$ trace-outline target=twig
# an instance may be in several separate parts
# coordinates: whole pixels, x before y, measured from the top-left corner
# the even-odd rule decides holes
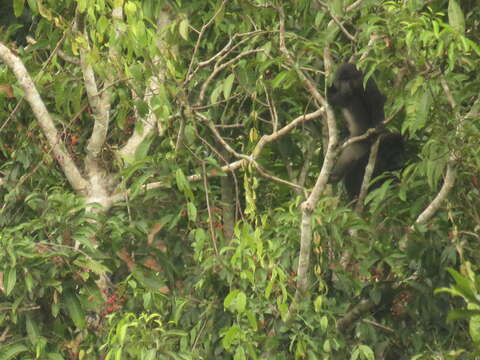
[[[205,161],[201,161],[202,167],[203,183],[205,195],[208,214],[209,222],[209,228],[214,249],[216,255],[218,256],[219,254],[216,242],[215,234],[213,226],[213,219],[210,205],[209,196],[208,197],[209,192],[208,189],[206,172]]]
[[[368,319],[363,319],[362,322],[366,323],[373,326],[377,327],[387,332],[394,333],[395,331],[395,330],[391,328],[376,322]]]

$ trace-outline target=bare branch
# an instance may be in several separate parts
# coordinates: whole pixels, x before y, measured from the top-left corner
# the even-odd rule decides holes
[[[355,208],[355,212],[359,215],[363,212],[364,206],[364,201],[366,196],[368,192],[369,185],[372,177],[376,162],[379,146],[381,139],[382,135],[377,137],[374,143],[370,149],[369,159],[366,167],[360,191]]]
[[[29,104],[36,118],[39,123],[48,142],[51,147],[56,159],[59,163],[67,178],[72,187],[80,194],[84,194],[87,189],[87,183],[67,151],[59,135],[52,118],[45,106],[30,76],[21,60],[17,57],[4,45],[0,42],[0,58],[14,73],[19,83],[25,94],[25,98]]]
[[[97,158],[100,153],[105,142],[110,118],[109,114],[110,108],[110,99],[106,92],[101,96],[98,89],[94,72],[92,67],[87,57],[90,49],[88,44],[89,40],[84,28],[83,20],[79,15],[76,24],[83,36],[87,45],[80,49],[80,63],[83,75],[86,93],[93,112],[94,124],[92,133],[87,145],[87,151],[89,160],[92,161]]]
[[[440,207],[442,203],[447,197],[454,185],[456,176],[456,169],[453,162],[448,162],[445,176],[443,184],[439,192],[431,203],[427,207],[418,217],[415,222],[417,224],[424,224],[429,221]]]
[[[57,51],[59,57],[65,61],[71,63],[75,65],[80,65],[80,59],[78,58],[67,54],[63,51],[59,49],[58,52]]]

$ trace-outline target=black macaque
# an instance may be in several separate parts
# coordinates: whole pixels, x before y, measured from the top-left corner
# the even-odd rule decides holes
[[[336,72],[332,85],[327,90],[327,99],[330,105],[341,109],[346,122],[350,137],[355,137],[363,134],[369,129],[379,126],[384,120],[384,106],[386,98],[380,91],[372,78],[367,79],[366,87],[363,86],[363,73],[356,69],[355,65],[347,63],[341,65]],[[331,175],[331,181],[338,181],[343,179],[346,190],[351,199],[358,197],[363,180],[365,171],[367,165],[371,147],[375,139],[371,136],[364,140],[353,143],[343,150],[339,157]],[[379,146],[375,167],[373,173],[373,179],[387,171],[392,171],[401,168],[402,156],[404,149],[404,142],[401,134],[383,131]],[[377,187],[382,183],[377,181],[371,188]]]

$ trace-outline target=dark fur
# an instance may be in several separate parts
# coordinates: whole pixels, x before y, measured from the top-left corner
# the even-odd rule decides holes
[[[355,137],[363,134],[370,128],[378,126],[384,119],[384,105],[386,98],[380,91],[372,78],[367,81],[365,89],[363,85],[363,73],[356,69],[355,65],[346,63],[340,66],[337,71],[332,85],[328,88],[327,99],[330,105],[341,109],[347,123],[350,137]],[[350,198],[356,198],[359,194],[370,152],[374,139],[367,139],[352,144],[342,151],[332,172],[331,178],[333,182],[342,179]],[[373,179],[387,171],[392,171],[401,168],[401,158],[404,148],[403,137],[397,133],[386,132],[382,135],[373,175]],[[377,187],[383,182],[377,182],[371,187]]]

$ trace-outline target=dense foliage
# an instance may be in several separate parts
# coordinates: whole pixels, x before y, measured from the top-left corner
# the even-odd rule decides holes
[[[474,0],[356,0],[245,1],[129,0],[9,0],[0,19],[0,235],[0,359],[470,359],[480,355],[479,297],[480,203],[480,9]],[[407,146],[405,167],[367,196],[363,211],[348,203],[341,184],[327,185],[310,213],[303,204],[328,170],[323,159],[333,138],[323,97],[337,64],[351,60],[386,94],[387,128],[403,133]],[[301,273],[305,237],[312,240],[306,274]],[[24,64],[40,97],[36,97],[18,64]],[[341,140],[346,139],[341,113],[335,115]]]

